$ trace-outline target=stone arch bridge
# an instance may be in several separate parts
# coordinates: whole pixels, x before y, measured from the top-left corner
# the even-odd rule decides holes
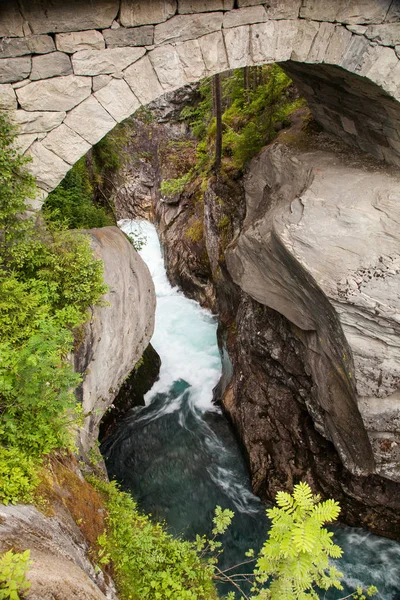
[[[2,0],[0,10],[0,104],[9,109],[20,128],[20,147],[33,158],[29,168],[35,176],[43,198],[59,183],[74,163],[119,122],[164,93],[214,74],[239,67],[279,62],[295,82],[308,101],[314,116],[324,128],[337,134],[346,141],[392,164],[400,165],[400,0],[268,0],[90,0]]]

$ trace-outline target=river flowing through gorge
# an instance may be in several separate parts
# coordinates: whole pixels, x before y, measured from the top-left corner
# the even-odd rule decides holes
[[[109,476],[120,482],[122,489],[131,492],[141,509],[166,522],[171,533],[193,539],[196,534],[210,533],[212,519],[216,505],[233,510],[235,515],[231,526],[222,539],[224,548],[219,565],[222,570],[243,561],[245,551],[251,547],[257,552],[265,539],[269,525],[264,506],[252,493],[245,460],[228,422],[213,400],[213,391],[221,376],[221,361],[216,338],[217,321],[212,315],[168,283],[156,229],[149,222],[123,220],[119,226],[128,234],[141,235],[146,239],[140,254],[148,266],[154,280],[157,298],[156,323],[152,344],[162,360],[159,378],[145,397],[146,406],[132,409],[103,443],[101,449],[106,461]],[[350,593],[357,586],[376,585],[383,600],[400,600],[400,544],[371,534],[366,531],[338,525],[334,528],[336,541],[345,551],[338,565],[345,575],[345,591],[326,594],[325,598],[338,598]]]

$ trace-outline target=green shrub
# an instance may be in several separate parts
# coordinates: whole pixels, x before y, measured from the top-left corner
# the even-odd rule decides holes
[[[112,563],[121,600],[164,600],[168,598],[172,600],[211,600],[218,598],[213,582],[214,569],[210,563],[196,552],[192,543],[176,539],[166,533],[161,524],[152,522],[149,517],[139,513],[136,504],[129,495],[120,491],[115,482],[109,483],[91,480],[96,489],[100,491],[104,497],[108,514],[106,518],[106,530],[97,541],[100,547],[100,563],[105,564]]]
[[[182,193],[186,185],[190,180],[192,176],[191,170],[183,176],[179,178],[173,179],[163,180],[160,186],[160,190],[161,194],[165,196],[170,198],[177,195]]]
[[[34,197],[35,191],[32,178],[23,170],[25,162],[15,151],[15,130],[8,125],[5,114],[0,112],[0,227],[3,242],[0,246],[0,502],[31,501],[33,492],[38,482],[36,470],[42,456],[56,449],[71,448],[73,444],[73,429],[80,417],[80,409],[76,407],[74,390],[80,381],[79,375],[74,372],[69,358],[74,346],[74,332],[88,317],[88,307],[99,303],[106,289],[102,277],[103,267],[102,262],[94,259],[87,236],[65,231],[52,231],[39,219],[20,217],[25,211],[25,197]]]
[[[27,574],[30,564],[30,550],[20,553],[15,553],[11,550],[0,556],[0,600],[20,600],[20,595],[29,590],[31,585],[27,579]]]
[[[204,233],[204,229],[202,221],[198,220],[197,220],[193,222],[191,226],[186,229],[185,234],[186,237],[193,242],[198,242],[202,240],[203,238]]]

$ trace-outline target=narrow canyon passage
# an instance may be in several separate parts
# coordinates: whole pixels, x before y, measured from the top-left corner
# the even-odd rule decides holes
[[[224,552],[220,561],[220,568],[227,568],[242,561],[248,547],[258,551],[266,535],[268,524],[264,506],[252,493],[245,463],[236,440],[227,421],[213,401],[213,390],[221,376],[221,362],[216,339],[216,319],[194,301],[188,299],[168,282],[156,230],[150,223],[124,220],[120,225],[126,233],[143,234],[147,240],[140,253],[150,269],[155,285],[157,297],[156,327],[152,343],[162,360],[160,376],[146,397],[146,407],[133,408],[101,446],[110,478],[118,479],[124,490],[131,492],[142,509],[167,522],[171,532],[191,539],[197,534],[210,533],[213,514],[216,505],[233,510],[235,515],[232,525],[223,538]],[[383,600],[396,600],[400,599],[400,544],[359,530],[337,526],[335,538],[345,551],[338,567],[345,573],[345,593],[331,592],[326,598],[342,597],[358,586],[376,585]]]

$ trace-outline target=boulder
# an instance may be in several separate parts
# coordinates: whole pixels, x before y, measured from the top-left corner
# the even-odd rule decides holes
[[[59,77],[43,81],[32,82],[16,91],[19,103],[24,110],[31,111],[53,111],[55,107],[60,111],[68,111],[81,102],[91,94],[92,85],[91,78],[70,75],[63,77]]]

